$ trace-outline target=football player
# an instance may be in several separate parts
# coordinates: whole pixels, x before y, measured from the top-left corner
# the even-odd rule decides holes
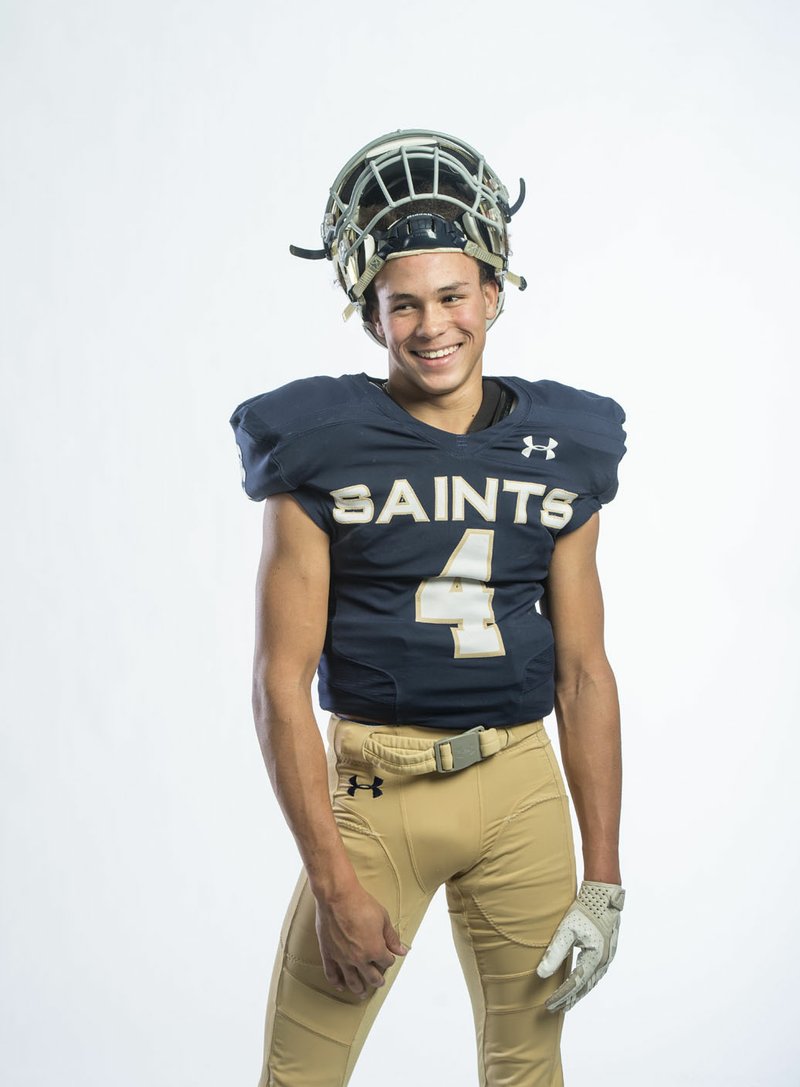
[[[603,642],[603,606],[595,559],[600,508],[617,493],[617,466],[625,451],[624,412],[613,399],[548,379],[482,376],[486,332],[501,311],[506,285],[526,286],[509,268],[508,224],[524,198],[524,182],[516,203],[483,157],[460,138],[418,129],[389,134],[370,143],[348,162],[330,188],[319,251],[291,248],[296,256],[333,260],[352,313],[388,355],[387,377],[361,373],[300,379],[242,402],[232,415],[247,496],[265,504],[259,576],[252,707],[267,771],[304,863],[281,935],[268,1002],[262,1087],[343,1087],[433,895],[445,884],[453,934],[474,1011],[480,1083],[489,1087],[554,1087],[562,1083],[560,1039],[564,1014],[600,980],[614,956],[623,898],[618,852],[621,768],[618,698]],[[542,722],[555,709],[568,792]],[[582,836],[583,880],[578,887],[569,805],[571,793]],[[319,704],[329,713],[327,754],[314,717],[310,685],[317,674]]]

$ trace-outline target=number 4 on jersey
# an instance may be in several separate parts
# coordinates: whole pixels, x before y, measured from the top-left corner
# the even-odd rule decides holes
[[[416,592],[416,622],[450,624],[455,646],[454,658],[486,657],[506,655],[500,631],[496,624],[492,604],[494,588],[490,587],[494,529],[467,529],[448,559],[440,575],[422,580]]]

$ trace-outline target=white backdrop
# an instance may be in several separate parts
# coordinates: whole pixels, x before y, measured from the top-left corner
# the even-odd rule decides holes
[[[278,931],[300,863],[261,764],[249,707],[254,585],[262,508],[244,497],[228,415],[240,400],[301,375],[385,370],[385,358],[353,322],[343,327],[331,267],[291,259],[288,243],[315,247],[328,185],[349,154],[391,128],[422,126],[457,133],[482,150],[513,191],[523,175],[530,195],[513,224],[514,266],[531,284],[524,296],[513,290],[487,345],[486,372],[549,377],[616,397],[629,413],[619,498],[602,513],[600,563],[607,610],[607,648],[621,691],[625,744],[622,872],[628,895],[617,958],[604,982],[566,1018],[563,1049],[568,1087],[795,1087],[800,1073],[796,1005],[798,595],[796,485],[800,14],[789,0],[564,3],[336,5],[315,0],[289,5],[223,0],[5,0],[0,7],[2,285],[2,839],[0,1079],[11,1087],[63,1083],[91,1087],[254,1087],[260,1064],[263,1011]],[[352,1087],[475,1083],[472,1019],[441,896],[436,899],[352,1077]]]

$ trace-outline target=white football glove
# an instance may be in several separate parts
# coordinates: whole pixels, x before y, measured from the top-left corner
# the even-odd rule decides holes
[[[603,977],[616,952],[621,910],[625,899],[625,890],[619,885],[583,880],[577,897],[561,921],[537,969],[537,974],[543,978],[549,977],[562,964],[574,945],[581,947],[575,968],[565,981],[545,1003],[550,1012],[568,1011]]]

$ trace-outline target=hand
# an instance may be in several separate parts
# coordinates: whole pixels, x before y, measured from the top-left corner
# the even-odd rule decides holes
[[[545,1003],[550,1012],[568,1011],[603,977],[616,952],[621,910],[624,904],[625,890],[619,885],[583,880],[577,897],[560,923],[537,969],[537,974],[543,978],[551,976],[562,963],[575,944],[581,948],[575,969]]]
[[[360,885],[356,884],[346,896],[333,901],[317,900],[316,929],[326,979],[341,992],[347,986],[357,996],[363,999],[370,995],[370,991],[385,984],[384,973],[395,961],[395,955],[405,955],[409,949],[402,944],[384,907]]]

